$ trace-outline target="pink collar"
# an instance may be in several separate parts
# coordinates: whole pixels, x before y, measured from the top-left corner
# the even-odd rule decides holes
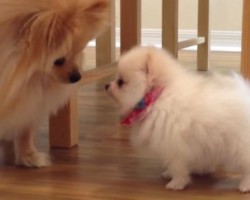
[[[121,119],[121,125],[130,125],[142,117],[142,116],[146,111],[149,106],[155,102],[162,93],[163,89],[164,88],[156,87],[158,88],[154,88],[149,91],[141,101],[139,101],[135,107],[128,115]]]

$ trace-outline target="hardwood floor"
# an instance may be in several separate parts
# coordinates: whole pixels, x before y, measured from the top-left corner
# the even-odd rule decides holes
[[[245,200],[250,199],[250,194],[241,194],[237,191],[238,179],[237,175],[231,175],[217,174],[213,176],[194,177],[193,182],[185,191],[177,192],[168,191],[164,188],[167,181],[161,178],[162,169],[158,161],[146,153],[132,148],[129,143],[129,130],[118,126],[119,116],[116,104],[105,94],[104,85],[108,80],[104,80],[90,84],[81,88],[79,93],[80,137],[80,143],[78,147],[69,150],[63,149],[49,149],[46,122],[40,130],[40,134],[38,138],[38,145],[41,150],[49,152],[53,159],[53,166],[41,169],[27,169],[6,165],[0,162],[0,200],[180,200],[184,199],[189,200],[207,200],[211,199],[218,200]],[[226,69],[239,64],[237,55],[233,54],[224,57],[224,63],[215,62],[215,66],[221,69]],[[188,55],[182,55],[181,60],[189,65],[194,65],[192,58]]]

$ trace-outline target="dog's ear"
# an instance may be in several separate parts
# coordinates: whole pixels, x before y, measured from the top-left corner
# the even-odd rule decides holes
[[[142,68],[143,72],[147,74],[148,76],[152,75],[153,71],[153,61],[154,57],[153,53],[154,53],[152,49],[155,47],[144,47],[143,50],[140,46],[139,48],[141,49],[141,55],[138,55],[142,57],[141,59],[143,60]]]
[[[31,51],[35,53],[36,52],[41,55],[41,51],[55,49],[61,47],[62,44],[66,44],[67,40],[71,40],[73,39],[78,41],[68,41],[71,42],[80,43],[81,49],[90,40],[96,37],[108,24],[110,15],[109,12],[110,4],[110,0],[92,0],[88,1],[77,1],[72,4],[74,5],[68,5],[69,1],[60,1],[67,6],[53,10],[43,11],[33,14],[33,16],[29,16],[30,19],[25,24],[24,30],[25,34],[26,42]],[[37,56],[33,54],[33,58]],[[73,36],[69,37],[70,33]],[[33,45],[34,49],[31,49]]]
[[[161,71],[159,66],[158,65],[160,64],[158,58],[156,54],[155,47],[147,47],[145,56],[146,54],[144,61],[145,59],[143,70],[146,75],[148,83],[149,84],[152,86],[156,85],[158,81],[158,79],[161,75]]]
[[[84,9],[82,11],[82,17],[83,23],[84,21],[86,25],[85,26],[89,35],[89,38],[90,40],[94,38],[104,30],[108,25],[110,21],[110,7],[111,1],[109,0],[91,0],[87,6],[84,5]]]
[[[147,50],[149,51],[147,51],[144,65],[143,70],[145,74],[146,72],[147,77],[151,79],[152,80],[154,76],[153,62],[153,56],[150,49]]]
[[[151,51],[147,51],[145,55],[144,55],[145,57],[143,58],[144,62],[142,64],[142,68],[141,68],[143,72],[146,76],[147,82],[148,87],[151,88],[153,87],[155,78],[154,73],[152,67],[152,56],[150,52]]]
[[[151,62],[151,57],[149,53],[148,53],[146,57],[146,62],[145,62],[143,70],[144,70],[144,71],[147,75],[148,77],[151,73],[151,65],[150,60]]]
[[[21,93],[21,87],[26,84],[26,83],[36,70],[38,70],[38,67],[41,67],[41,71],[44,66],[41,62],[45,62],[49,52],[49,48],[56,48],[57,45],[61,45],[60,43],[64,41],[66,37],[66,30],[60,21],[57,17],[53,12],[38,12],[36,13],[30,13],[27,15],[21,15],[22,19],[19,20],[24,24],[20,27],[21,40],[24,44],[22,55],[18,61],[17,67],[13,68],[5,82],[6,84],[6,94],[14,98],[13,95]],[[37,67],[31,67],[31,63],[36,66]],[[13,84],[18,80],[19,84]],[[6,98],[8,101],[8,96]]]
[[[68,42],[66,41],[71,39],[68,37],[69,31],[63,21],[56,13],[51,11],[46,12],[40,12],[33,14],[25,24],[23,28],[23,35],[24,41],[26,45],[25,53],[29,58],[32,62],[35,60],[44,60],[48,53],[52,53],[52,50],[55,50],[60,47]]]

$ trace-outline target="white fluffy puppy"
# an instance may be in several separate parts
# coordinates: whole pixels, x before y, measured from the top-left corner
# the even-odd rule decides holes
[[[221,168],[228,172],[238,172],[241,176],[241,181],[239,187],[240,192],[250,192],[250,92],[248,83],[241,77],[235,74],[231,75],[214,74],[205,76],[185,69],[165,51],[151,47],[136,47],[121,57],[118,66],[118,70],[117,79],[106,86],[107,93],[111,96],[120,104],[123,124],[133,124],[134,130],[132,136],[132,140],[134,144],[147,147],[161,159],[165,170],[164,174],[169,176],[171,180],[166,187],[175,190],[183,190],[190,182],[190,174],[195,173],[201,174],[206,173],[211,173]]]

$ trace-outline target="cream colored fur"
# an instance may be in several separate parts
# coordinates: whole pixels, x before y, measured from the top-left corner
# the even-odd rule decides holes
[[[170,177],[171,181],[165,186],[169,189],[182,190],[191,182],[190,174],[194,173],[201,174],[212,173],[221,168],[228,172],[238,173],[241,177],[239,188],[241,192],[250,192],[250,96],[249,83],[239,75],[233,73],[229,75],[224,75],[215,73],[207,75],[189,71],[182,66],[165,51],[163,50],[151,47],[136,47],[121,57],[118,63],[118,68],[117,79],[109,84],[108,92],[113,98],[117,100],[121,107],[122,115],[126,115],[152,87],[164,87],[164,91],[155,104],[149,107],[146,114],[133,125],[133,130],[131,135],[133,144],[141,147],[145,147],[155,154],[162,162],[165,169],[164,175]],[[123,87],[118,87],[117,82],[118,79],[122,79],[124,83]]]

